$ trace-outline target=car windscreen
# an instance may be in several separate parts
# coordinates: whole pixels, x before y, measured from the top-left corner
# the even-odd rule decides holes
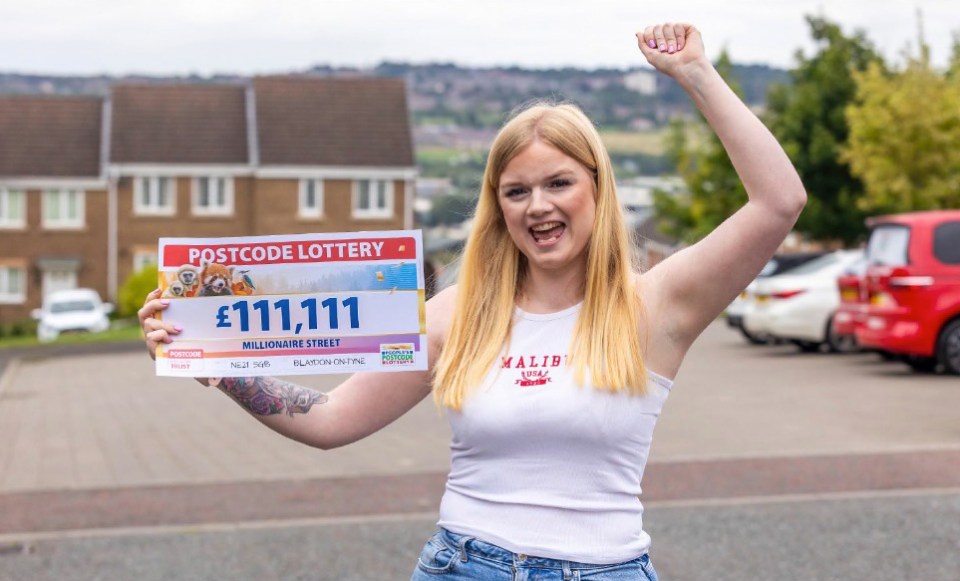
[[[76,300],[74,301],[70,301],[56,302],[51,304],[49,309],[51,313],[59,313],[76,312],[93,311],[96,309],[96,305],[92,301],[86,300]]]
[[[790,269],[782,274],[797,275],[801,275],[816,272],[831,265],[836,263],[838,259],[837,255],[830,253]]]
[[[875,227],[870,234],[866,252],[868,265],[893,266],[902,266],[908,264],[908,254],[910,230],[907,226],[890,224]]]
[[[790,271],[799,266],[824,255],[824,252],[807,252],[803,253],[795,253],[775,255],[764,267],[758,275],[758,277],[764,277],[777,275]]]
[[[776,258],[771,258],[765,265],[758,275],[758,277],[767,277],[773,275],[777,271],[778,267],[778,263]]]

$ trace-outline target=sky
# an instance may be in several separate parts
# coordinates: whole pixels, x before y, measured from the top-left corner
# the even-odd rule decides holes
[[[811,55],[813,45],[803,16],[816,13],[842,25],[846,33],[860,27],[888,59],[897,59],[908,45],[918,46],[917,8],[922,10],[925,36],[935,64],[943,67],[949,55],[953,31],[960,31],[960,0],[669,0],[665,2],[609,0],[272,0],[3,0],[0,4],[0,72],[78,75],[101,74],[249,74],[295,72],[317,64],[372,66],[384,60],[415,63],[452,62],[467,66],[515,65],[538,68],[559,66],[628,68],[643,65],[633,34],[647,25],[666,21],[694,23],[702,32],[708,53],[712,58],[725,46],[736,63],[763,63],[789,69],[799,48]]]

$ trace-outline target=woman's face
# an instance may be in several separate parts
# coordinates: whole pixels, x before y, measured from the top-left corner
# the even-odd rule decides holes
[[[586,262],[586,250],[592,231],[596,211],[595,195],[596,189],[593,174],[578,162],[551,145],[536,140],[508,162],[500,178],[497,196],[510,235],[521,252],[527,257],[531,269],[553,270],[584,266]]]

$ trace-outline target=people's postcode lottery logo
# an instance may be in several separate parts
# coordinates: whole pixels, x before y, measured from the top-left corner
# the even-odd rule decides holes
[[[383,366],[392,365],[410,365],[414,364],[414,345],[411,343],[394,343],[390,344],[380,344],[381,361]]]

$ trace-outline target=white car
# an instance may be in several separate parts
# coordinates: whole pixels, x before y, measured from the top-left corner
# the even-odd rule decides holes
[[[107,315],[114,310],[111,303],[103,303],[97,291],[90,289],[72,289],[51,292],[44,297],[42,309],[33,309],[31,316],[38,321],[38,339],[43,342],[54,341],[61,333],[78,332],[89,332],[93,333],[106,331],[110,325]]]
[[[760,272],[757,278],[748,285],[731,303],[725,310],[726,319],[729,327],[739,330],[747,341],[754,344],[768,343],[769,337],[765,335],[754,335],[744,328],[743,321],[745,313],[753,307],[756,292],[757,280],[768,277],[777,275],[822,256],[824,252],[800,252],[776,255],[770,259]]]
[[[864,256],[861,250],[833,252],[796,267],[783,274],[755,280],[754,300],[750,308],[743,313],[743,325],[746,331],[755,335],[790,340],[805,351],[816,351],[825,343],[833,350],[844,350],[844,345],[832,344],[834,338],[830,331],[832,317],[840,302],[837,278],[856,264]]]

